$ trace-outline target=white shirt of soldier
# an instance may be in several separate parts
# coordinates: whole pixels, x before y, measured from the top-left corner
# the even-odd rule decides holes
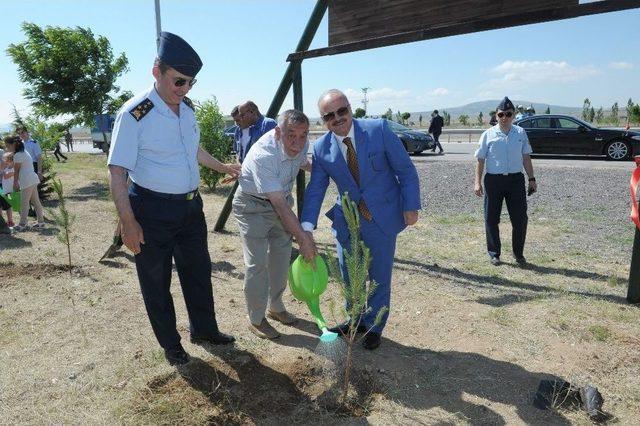
[[[261,137],[252,147],[243,162],[239,185],[243,193],[266,198],[266,193],[282,191],[287,195],[291,194],[295,180],[301,165],[307,162],[308,140],[302,151],[296,156],[292,158],[285,153],[282,143],[275,140],[275,128]]]
[[[117,115],[112,134],[112,141],[108,164],[122,167],[128,170],[131,180],[140,186],[158,192],[176,194],[183,194],[197,189],[199,182],[199,168],[197,160],[200,132],[194,112],[182,101],[180,105],[180,116],[176,115],[161,98],[153,86],[146,91],[139,94],[125,103]],[[130,114],[131,110],[147,98],[153,102],[153,108],[138,121]]]

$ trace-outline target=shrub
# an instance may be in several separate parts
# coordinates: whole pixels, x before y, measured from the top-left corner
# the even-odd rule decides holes
[[[223,131],[225,124],[223,116],[220,111],[215,97],[212,98],[196,105],[196,117],[201,131],[200,142],[202,148],[223,163],[230,161],[232,154],[232,145],[228,138],[224,135]],[[223,174],[205,167],[200,166],[200,176],[205,185],[210,189],[214,189]]]

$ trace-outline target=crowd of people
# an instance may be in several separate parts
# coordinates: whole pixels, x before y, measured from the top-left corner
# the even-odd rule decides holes
[[[224,164],[200,147],[200,133],[192,101],[186,97],[203,65],[197,53],[185,40],[174,34],[163,31],[152,70],[153,84],[126,102],[116,116],[108,160],[109,184],[119,218],[119,232],[123,243],[134,255],[140,288],[151,327],[171,366],[190,362],[176,327],[176,315],[170,290],[172,267],[175,263],[189,319],[190,341],[197,344],[231,344],[236,338],[221,331],[215,314],[207,228],[199,186],[199,166],[210,168],[239,181],[232,205],[242,245],[245,269],[244,284],[248,331],[263,339],[277,339],[281,333],[269,320],[288,326],[298,320],[282,302],[294,240],[302,257],[309,262],[319,253],[313,236],[330,181],[335,184],[340,195],[348,193],[358,210],[360,236],[373,258],[367,275],[376,285],[354,332],[364,333],[363,348],[373,350],[379,346],[391,308],[391,282],[397,237],[406,227],[417,224],[421,207],[419,176],[403,145],[384,119],[354,119],[349,98],[339,90],[329,89],[318,98],[318,110],[327,132],[313,143],[312,157],[308,158],[309,119],[303,112],[292,109],[280,113],[277,121],[263,116],[254,102],[248,100],[234,108],[231,114],[237,125],[234,141],[238,161]],[[525,263],[523,252],[527,220],[523,166],[529,177],[529,193],[537,189],[529,155],[531,151],[525,132],[512,124],[516,110],[507,97],[497,107],[497,125],[482,133],[477,154],[475,193],[484,197],[488,255],[492,265],[500,264],[500,243],[497,225],[505,198],[514,227],[514,252],[517,263]],[[19,231],[25,229],[28,205],[34,205],[38,221],[33,227],[43,226],[42,207],[37,194],[37,185],[42,176],[41,150],[24,129],[4,140],[8,152],[2,154],[3,192],[21,191]],[[341,272],[348,283],[345,251],[351,250],[351,237],[339,195],[326,215],[330,220]],[[300,170],[310,172],[300,219],[293,211],[292,187]],[[434,111],[429,131],[438,140],[443,124],[438,111]],[[350,320],[330,329],[344,334],[350,331]]]
[[[38,142],[31,138],[26,127],[21,127],[16,128],[16,135],[6,136],[3,140],[5,149],[0,149],[0,172],[2,176],[2,183],[0,199],[0,206],[6,216],[6,221],[0,214],[0,233],[7,234],[24,231],[31,229],[40,229],[45,227],[43,210],[38,191],[38,186],[43,177],[42,170],[42,150]],[[30,208],[34,209],[37,221],[29,226],[28,219]],[[13,219],[13,212],[19,213],[19,223],[16,225]]]

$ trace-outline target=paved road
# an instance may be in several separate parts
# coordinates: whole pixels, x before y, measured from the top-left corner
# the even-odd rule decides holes
[[[632,171],[635,167],[634,161],[608,161],[603,158],[582,156],[539,156],[533,155],[534,167],[537,165],[542,165],[550,167],[572,167],[602,169],[624,169]],[[412,155],[413,161],[418,163],[436,161],[453,161],[474,163],[475,161],[473,154],[478,146],[474,143],[442,143],[445,155],[439,155],[427,151],[419,155]]]

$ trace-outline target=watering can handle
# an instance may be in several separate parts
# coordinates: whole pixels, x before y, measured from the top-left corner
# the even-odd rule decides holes
[[[636,225],[640,230],[640,212],[638,206],[637,192],[640,181],[640,156],[636,156],[634,159],[636,163],[636,168],[633,172],[630,181],[631,208],[630,218]]]

